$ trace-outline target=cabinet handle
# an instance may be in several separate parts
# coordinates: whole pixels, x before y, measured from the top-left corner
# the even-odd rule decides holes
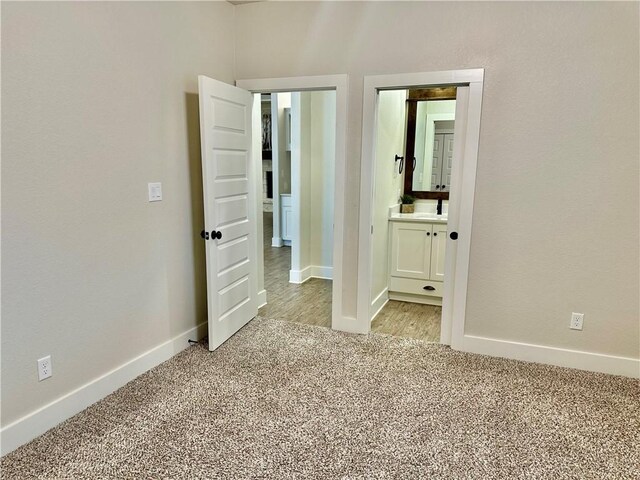
[[[426,232],[426,235],[429,236],[432,234],[430,232]]]
[[[424,286],[423,289],[429,291],[434,291],[435,289],[435,287],[428,285],[426,286]]]
[[[440,185],[436,185],[435,188],[435,189],[439,189],[440,187]]]
[[[445,189],[446,185],[441,185],[441,188],[444,189]]]
[[[453,240],[457,240],[458,238],[458,233],[454,231],[450,233],[450,238]]]
[[[433,235],[436,236],[437,236],[437,232],[434,232]]]

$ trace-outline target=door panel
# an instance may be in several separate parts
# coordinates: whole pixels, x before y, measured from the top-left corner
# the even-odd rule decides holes
[[[199,82],[201,142],[202,149],[203,187],[205,218],[205,229],[212,234],[206,242],[207,288],[209,333],[209,349],[214,350],[257,314],[256,213],[253,183],[249,168],[252,151],[251,125],[252,95],[248,92],[200,75]],[[214,231],[221,235],[219,239],[212,235]]]
[[[442,170],[442,166],[444,147],[444,134],[435,134],[434,139],[433,146],[431,187],[429,191],[440,191],[439,187],[441,183]]]
[[[430,270],[430,280],[444,281],[445,261],[445,249],[447,241],[447,224],[433,224]]]
[[[392,245],[391,276],[395,276],[411,278],[428,279],[429,277],[430,252],[431,248],[431,224],[426,224],[414,223],[394,222],[392,229]]]
[[[453,160],[453,156],[454,134],[445,134],[443,140],[443,159],[442,174],[441,183],[446,186],[440,190],[442,191],[450,192],[452,166]]]

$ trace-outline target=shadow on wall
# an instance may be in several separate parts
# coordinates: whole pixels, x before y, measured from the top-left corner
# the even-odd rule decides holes
[[[194,227],[193,238],[194,282],[195,311],[198,322],[203,322],[207,320],[206,261],[205,254],[205,244],[200,236],[200,232],[204,227],[203,189],[201,155],[199,113],[199,99],[198,94],[186,92],[185,97],[185,102],[187,126],[187,140],[189,167],[192,224]]]

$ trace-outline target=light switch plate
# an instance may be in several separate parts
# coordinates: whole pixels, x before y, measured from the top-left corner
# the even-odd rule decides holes
[[[161,201],[162,199],[162,186],[160,182],[156,182],[158,183],[148,183],[148,188],[149,202]]]

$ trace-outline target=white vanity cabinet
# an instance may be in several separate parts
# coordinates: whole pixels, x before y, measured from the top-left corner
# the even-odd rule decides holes
[[[292,209],[291,194],[280,194],[280,203],[281,213],[280,217],[281,231],[281,236],[283,241],[285,245],[289,246],[291,245],[292,225]]]
[[[391,219],[391,235],[389,293],[390,299],[437,305],[442,305],[442,293],[444,277],[444,264],[447,233],[447,223],[441,222],[395,221]]]

